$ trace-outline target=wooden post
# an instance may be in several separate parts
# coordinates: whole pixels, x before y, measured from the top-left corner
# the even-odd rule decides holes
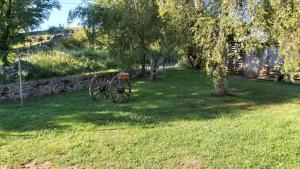
[[[22,80],[22,74],[21,65],[21,61],[20,54],[18,54],[18,59],[19,65],[18,63],[19,73],[19,91],[21,104],[21,108],[23,108],[23,95]]]

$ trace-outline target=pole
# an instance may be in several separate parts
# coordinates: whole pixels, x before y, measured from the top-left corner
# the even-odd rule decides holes
[[[18,53],[18,57],[19,65],[18,63],[19,71],[19,88],[20,98],[21,104],[21,108],[23,108],[23,95],[22,80],[22,76],[21,63],[21,59],[19,54]]]

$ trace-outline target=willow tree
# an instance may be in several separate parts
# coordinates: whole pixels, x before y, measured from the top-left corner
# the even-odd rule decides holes
[[[198,15],[197,13],[198,21],[194,28],[195,34],[195,39],[197,43],[203,50],[204,56],[206,60],[206,69],[209,74],[213,77],[214,93],[217,96],[224,96],[228,95],[228,88],[226,76],[226,62],[228,58],[228,43],[227,43],[229,36],[237,39],[247,32],[247,28],[245,18],[245,8],[242,0],[197,0]]]
[[[31,28],[37,27],[45,19],[49,16],[51,9],[55,8],[59,8],[61,6],[57,0],[0,0],[0,49],[0,53],[2,64],[7,65],[8,63],[7,57],[7,53],[10,49],[11,46],[18,36],[21,31],[25,31]]]
[[[201,48],[198,47],[194,40],[194,32],[192,29],[197,21],[197,4],[191,1],[173,0],[165,0],[163,1],[159,1],[160,9],[160,14],[162,18],[166,23],[166,25],[170,31],[168,31],[170,35],[163,35],[168,38],[169,44],[175,43],[174,48],[178,50],[178,51],[182,50],[183,52],[184,58],[186,62],[190,67],[195,68],[200,68],[201,64],[202,57]]]
[[[80,7],[70,13],[70,18],[74,18],[79,17],[88,29],[96,31],[95,36],[99,37],[104,35],[108,37],[108,48],[114,60],[120,64],[118,65],[125,69],[130,69],[139,62],[143,70],[146,68],[147,52],[152,43],[156,42],[159,38],[162,24],[159,15],[156,0],[119,0],[113,1],[107,0],[96,0],[95,3],[91,4],[86,7]]]
[[[300,79],[300,16],[300,1],[298,0],[248,0],[248,6],[249,14],[251,17],[251,25],[261,31],[267,34],[269,38],[277,42],[274,46],[279,48],[280,54],[284,59],[284,65],[283,69],[284,73],[286,73],[292,78],[297,75]]]

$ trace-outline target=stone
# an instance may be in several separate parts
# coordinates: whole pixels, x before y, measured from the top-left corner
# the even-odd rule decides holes
[[[95,74],[94,74],[89,75],[76,76],[57,78],[41,80],[38,80],[26,82],[23,83],[23,98],[26,99],[28,98],[41,96],[48,95],[55,95],[61,93],[68,92],[72,92],[82,90],[88,88],[89,83],[92,78],[93,78]],[[5,85],[0,85],[0,101],[12,100],[16,100],[20,99],[19,86],[18,84],[9,84]],[[132,79],[136,78],[142,75],[144,72],[140,70],[135,70],[130,72],[130,75]],[[108,78],[106,79],[111,79],[119,72],[109,72],[107,73],[100,73],[104,76]]]

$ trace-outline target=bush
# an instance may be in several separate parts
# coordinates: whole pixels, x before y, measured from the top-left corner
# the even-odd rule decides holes
[[[85,31],[82,29],[78,29],[80,30],[76,30],[74,34],[70,37],[67,38],[63,40],[59,43],[59,46],[63,46],[61,47],[68,49],[73,49],[84,48],[88,47],[88,41]]]
[[[296,55],[295,56],[285,57],[284,64],[284,72],[288,74],[292,79],[300,79],[300,57]]]
[[[115,62],[111,60],[108,60],[108,62],[107,60],[105,64],[107,69],[117,69],[118,68],[118,64]]]
[[[13,83],[17,81],[16,80],[15,78],[10,78],[10,76],[6,75],[7,74],[0,73],[0,85],[5,84]]]

